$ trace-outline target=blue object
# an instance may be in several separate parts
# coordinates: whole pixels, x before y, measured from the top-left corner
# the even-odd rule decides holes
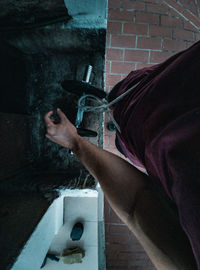
[[[73,240],[71,241],[76,241],[80,240],[80,239],[82,235],[84,230],[83,228],[83,224],[79,222],[80,223],[77,223],[74,225],[70,235],[70,238]]]

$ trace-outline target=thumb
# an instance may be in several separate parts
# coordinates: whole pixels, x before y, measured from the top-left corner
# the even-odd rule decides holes
[[[67,119],[66,115],[60,110],[62,109],[57,108],[57,112],[61,120],[62,121]]]

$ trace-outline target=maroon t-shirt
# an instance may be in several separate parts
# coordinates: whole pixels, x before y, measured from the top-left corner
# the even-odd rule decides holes
[[[177,54],[160,64],[147,68],[131,72],[123,81],[118,89],[115,89],[114,97],[118,96],[140,81],[135,89],[115,105],[113,113],[115,119],[119,125],[121,130],[121,134],[117,133],[118,141],[123,152],[136,166],[145,167],[152,181],[159,182],[163,187],[168,196],[174,201],[177,206],[181,223],[190,240],[198,265],[198,269],[200,269],[200,42],[198,42],[188,49]]]

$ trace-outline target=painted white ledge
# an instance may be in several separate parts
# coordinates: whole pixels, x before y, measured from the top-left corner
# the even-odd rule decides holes
[[[64,189],[59,191],[61,196],[55,200],[50,206],[25,245],[21,253],[18,257],[11,270],[39,270],[53,240],[55,236],[63,226],[63,220],[71,228],[76,218],[72,214],[75,210],[77,218],[81,216],[85,217],[86,226],[85,237],[85,243],[82,241],[87,247],[88,252],[87,253],[85,263],[86,267],[80,269],[95,270],[105,270],[100,266],[105,265],[103,254],[100,257],[98,252],[99,246],[98,241],[101,239],[100,247],[104,241],[104,234],[99,237],[99,232],[104,232],[103,229],[104,223],[102,213],[102,202],[99,202],[99,197],[101,190],[93,190],[89,189],[79,190],[72,190]],[[90,238],[89,234],[93,231],[97,235]],[[76,200],[78,207],[72,205],[72,200]],[[72,209],[71,216],[69,216],[69,209]],[[42,270],[51,269],[55,268],[46,268],[46,265]],[[47,265],[51,265],[48,258]],[[100,210],[101,216],[100,218],[98,214]],[[94,269],[94,263],[96,260],[96,266]],[[55,264],[58,268],[58,263],[53,262]],[[74,220],[69,221],[73,216]],[[99,224],[101,224],[101,228],[99,230]],[[75,264],[76,268],[69,268],[78,270]],[[89,213],[92,209],[93,214]],[[101,193],[101,201],[103,195]],[[64,208],[64,202],[66,203]],[[83,203],[85,204],[85,209],[83,204]],[[101,260],[99,264],[99,259]],[[64,265],[66,270],[66,265]],[[103,251],[101,247],[102,253]]]
[[[29,239],[25,245],[21,253],[18,257],[16,261],[11,269],[14,270],[39,270],[45,257],[50,245],[52,240],[54,236],[59,230],[63,223],[63,197],[59,197],[59,198],[55,200],[50,206],[45,214],[37,226]]]
[[[73,17],[72,18],[68,23],[67,27],[72,28],[93,28],[97,29],[104,28],[106,29],[107,21],[107,0],[86,0],[82,1],[78,0],[64,0],[66,8],[67,8],[69,15]]]
[[[82,260],[82,263],[67,265],[63,264],[61,260],[59,262],[55,262],[47,258],[46,264],[43,270],[67,270],[98,270],[99,259],[98,258],[98,192],[95,190],[91,190],[89,193],[90,196],[87,196],[88,192],[80,193],[80,189],[79,191],[69,194],[72,196],[65,196],[64,201],[64,223],[57,235],[56,234],[54,238],[49,249],[49,253],[54,254],[59,256],[64,249],[76,246],[82,248],[85,252],[85,256]],[[73,227],[77,222],[81,222],[83,224],[84,228],[83,234],[80,240],[76,241],[71,241],[70,234]]]
[[[107,25],[107,19],[104,18],[100,16],[99,17],[95,15],[86,15],[88,16],[82,15],[78,15],[74,17],[64,26],[64,28],[71,29],[76,28],[81,29],[79,28],[92,29],[106,29]]]

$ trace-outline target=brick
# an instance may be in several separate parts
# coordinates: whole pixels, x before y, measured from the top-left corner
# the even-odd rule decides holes
[[[135,258],[135,260],[149,260],[149,258],[148,258],[146,253],[144,252],[134,252]],[[122,260],[122,253],[124,252],[120,252],[119,254]],[[126,256],[124,253],[124,258]],[[128,253],[127,251],[126,253]]]
[[[122,261],[126,260],[130,264],[132,265],[140,263],[141,264],[145,264],[146,266],[146,260],[148,260],[148,259],[147,255],[143,252],[139,253],[131,251],[127,252],[120,251],[122,252],[117,251],[114,251],[106,253],[106,258],[112,260],[115,258],[118,260],[122,260]],[[133,269],[132,267],[131,269]]]
[[[119,49],[111,49],[107,48],[106,53],[106,59],[109,60],[115,60],[122,61],[123,59],[123,50]]]
[[[183,6],[184,6],[184,8],[188,9],[189,12],[195,14],[193,15],[198,16],[198,8],[194,2],[196,0],[191,1],[193,0],[191,0],[187,2],[185,1],[181,1]]]
[[[159,52],[151,51],[151,55],[150,60],[151,63],[160,63],[166,60],[173,55],[173,53],[165,52]]]
[[[114,131],[112,136],[110,136],[110,148],[116,148],[115,143],[115,134],[114,136],[115,132]]]
[[[175,18],[167,16],[163,16],[165,15],[161,16],[161,25],[172,27],[181,27],[182,25],[182,20],[180,19]]]
[[[118,256],[119,259],[121,260],[125,260],[129,261],[138,259],[135,253],[131,252],[120,252]],[[143,254],[145,260],[146,257],[145,254],[144,256]]]
[[[115,35],[114,35],[112,35],[111,45],[112,47],[129,48],[135,48],[135,45],[136,37],[132,36]]]
[[[158,26],[150,25],[150,36],[156,36],[167,37],[171,38],[172,36],[172,29],[170,28],[162,27]]]
[[[133,270],[155,270],[155,269],[150,262],[150,261],[146,256],[145,260],[141,259],[129,260],[122,260],[119,256],[118,260],[114,259],[110,260],[107,261],[106,266],[108,270],[110,266],[110,269],[115,270],[120,270],[118,269],[125,270],[130,269]],[[125,268],[126,266],[126,269]]]
[[[171,6],[176,10],[181,13],[183,13],[181,12],[185,9],[184,8],[181,4],[178,3],[174,0],[167,0],[167,3]]]
[[[160,4],[160,0],[149,0],[145,2],[156,4]],[[140,1],[141,0],[139,0],[139,1]]]
[[[123,74],[127,74],[134,70],[135,70],[135,63],[118,62],[117,62],[112,62],[111,65],[111,73]]]
[[[112,234],[130,234],[130,232],[127,226],[125,225],[110,225],[109,228],[109,233]]]
[[[186,47],[185,42],[181,41],[171,40],[164,40],[163,45],[163,49],[167,50],[176,51],[180,51],[185,49]]]
[[[174,17],[180,17],[181,15],[175,10],[171,8],[170,11],[171,16]]]
[[[121,268],[118,267],[117,266],[117,270],[128,270],[127,267],[119,267]],[[110,267],[108,267],[107,265],[106,270],[112,270],[116,269],[116,268]],[[130,270],[139,270],[137,269],[133,269],[133,268]],[[150,269],[145,269],[148,270],[152,270]],[[141,270],[142,270],[142,269],[141,268]]]
[[[121,7],[120,4],[121,1],[119,0],[109,0],[108,3],[108,8],[120,8]]]
[[[106,35],[106,47],[110,47],[111,39],[111,34],[107,32]]]
[[[145,10],[145,4],[140,2],[134,2],[130,0],[123,0],[122,3],[122,8],[124,9],[139,10]]]
[[[186,10],[183,12],[183,14],[190,22],[194,23],[197,27],[198,29],[200,26],[200,22],[198,18]]]
[[[122,23],[120,22],[108,22],[107,27],[107,33],[111,33],[114,34],[112,33],[121,34],[122,32]]]
[[[107,74],[106,77],[106,85],[114,87],[113,86],[118,83],[121,79],[121,75],[117,75]]]
[[[146,4],[147,11],[148,11],[161,14],[167,14],[167,16],[169,11],[167,5],[150,4]]]
[[[110,117],[108,113],[105,113],[104,120],[105,124],[106,123],[110,121]]]
[[[190,1],[186,0],[180,0],[180,2],[183,6],[185,8],[190,9],[191,6],[190,3],[187,3]],[[190,0],[191,3],[193,0]]]
[[[131,240],[131,236],[130,238],[129,234],[117,235],[113,235],[107,234],[105,240],[106,238],[106,241],[112,244],[129,244]]]
[[[104,148],[108,148],[109,146],[109,137],[111,136],[105,135],[104,138]]]
[[[137,239],[132,239],[130,243],[130,248],[135,251],[140,252],[144,252],[144,249],[143,248]]]
[[[148,27],[147,25],[143,24],[127,23],[125,23],[124,26],[124,34],[130,34],[143,35],[147,35]]]
[[[106,126],[105,124],[104,130],[104,134],[107,135],[112,136],[113,134],[113,132],[109,131]],[[113,88],[113,86],[110,87]]]
[[[109,214],[111,215],[106,214],[105,218],[105,222],[109,223],[122,224],[123,224],[119,217],[117,215]]]
[[[174,29],[173,32],[173,38],[177,39],[186,40],[190,40],[190,41],[194,40],[194,33],[190,31],[178,29]]]
[[[131,251],[131,246],[127,244],[120,244],[122,243],[118,244],[110,243],[109,246],[108,250],[112,252],[117,251],[128,251],[126,252]]]
[[[105,69],[106,73],[110,73],[111,69],[110,66],[111,68],[111,62],[110,61],[106,61],[106,64]]]
[[[107,265],[106,270],[114,270],[113,267],[108,267]],[[117,270],[127,270],[127,267],[123,268],[119,267],[121,268],[117,268]],[[136,269],[130,269],[133,270],[138,270]],[[149,269],[145,269],[148,270],[149,270]],[[152,269],[150,269],[150,270],[151,270]]]
[[[110,251],[108,248],[106,251],[106,262],[110,260],[117,259],[118,259],[119,253],[120,252],[116,250],[114,251]]]
[[[114,49],[110,48],[109,50],[109,47],[106,51],[106,56],[107,60],[116,60],[120,61],[123,60],[123,50],[121,49]]]
[[[139,37],[137,43],[137,48],[148,49],[161,49],[161,39],[157,38],[153,38]]]
[[[195,36],[195,41],[196,41],[200,40],[200,33],[197,33],[196,31]]]
[[[160,0],[149,0],[145,2],[156,4],[160,4]]]
[[[151,64],[143,63],[145,64],[140,63],[137,63],[136,66],[136,70],[142,69],[147,67],[151,67],[153,65]]]
[[[108,20],[123,21],[133,21],[133,14],[134,16],[133,12],[129,11],[113,10],[111,10],[109,11]]]
[[[190,6],[189,10],[196,16],[198,17],[198,6],[193,2],[195,1],[190,1]]]
[[[105,233],[108,233],[109,231],[109,224],[105,223]]]
[[[159,16],[155,14],[151,14],[147,13],[137,12],[136,15],[136,22],[139,23],[157,24],[159,24]]]
[[[197,31],[197,30],[190,22],[186,21],[184,21],[184,29],[195,31]]]
[[[107,266],[106,270],[155,270],[155,268],[151,266],[152,267],[148,266],[148,268],[146,265],[142,267],[141,264],[138,269],[138,266],[134,266],[136,267],[132,266],[130,269],[128,266],[124,267],[116,267],[118,268],[109,267]]]
[[[115,270],[116,268],[117,267],[124,267],[130,264],[129,263],[129,262],[122,260],[118,260],[120,259],[116,260],[108,260],[106,263],[106,268],[110,267],[114,267]]]
[[[105,196],[104,198],[104,211],[110,211],[110,205]]]
[[[106,241],[110,243],[111,244],[118,244],[127,245],[131,246],[132,249],[141,251],[141,246],[140,244],[133,234],[133,233],[130,232],[129,234],[109,234],[109,232],[106,236]]]
[[[186,44],[186,48],[188,48],[194,44],[194,42],[191,42],[187,41]]]
[[[148,51],[138,50],[126,50],[125,53],[125,60],[128,61],[142,62],[146,62],[148,61],[148,57],[149,53]]]

